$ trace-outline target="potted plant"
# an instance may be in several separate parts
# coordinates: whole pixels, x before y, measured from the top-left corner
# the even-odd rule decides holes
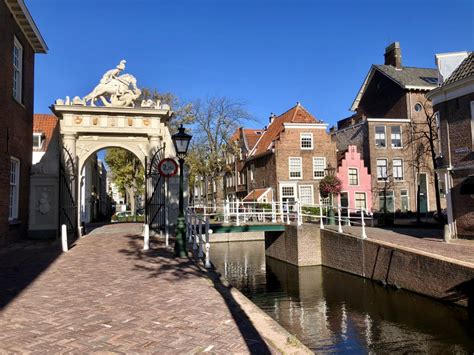
[[[328,224],[335,224],[334,220],[333,197],[336,193],[337,196],[341,191],[342,187],[342,183],[340,179],[336,176],[332,175],[326,175],[320,182],[319,188],[320,190],[320,195],[324,198],[330,197],[330,207],[328,213]]]

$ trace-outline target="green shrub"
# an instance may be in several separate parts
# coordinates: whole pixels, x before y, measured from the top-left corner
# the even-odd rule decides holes
[[[318,216],[320,215],[320,208],[318,207],[302,207],[302,210],[303,214],[313,215]]]

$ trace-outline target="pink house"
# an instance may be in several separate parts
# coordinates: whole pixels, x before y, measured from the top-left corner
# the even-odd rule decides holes
[[[340,196],[340,201],[341,207],[348,207],[351,209],[357,209],[364,208],[371,212],[372,204],[371,177],[360,155],[357,151],[357,147],[354,145],[349,145],[348,150],[344,153],[344,157],[340,162],[337,172],[337,176],[342,182],[342,188]]]

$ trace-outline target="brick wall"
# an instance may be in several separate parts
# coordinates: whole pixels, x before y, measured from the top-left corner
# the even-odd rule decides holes
[[[33,97],[34,81],[34,52],[3,1],[0,4],[0,120],[1,124],[0,129],[0,245],[22,236],[26,236],[27,229],[29,196],[29,177],[31,165],[32,147]],[[20,160],[19,218],[17,223],[13,224],[8,221],[9,196],[10,188],[9,184],[10,156],[14,156]],[[18,103],[13,97],[13,39],[15,35],[23,47],[23,77],[22,90],[23,98],[22,103]]]
[[[439,112],[441,123],[441,150],[443,157],[443,166],[452,165],[455,169],[452,174],[453,182],[452,198],[454,219],[456,220],[456,224],[458,235],[463,236],[474,236],[474,199],[467,195],[460,195],[460,187],[463,180],[471,174],[474,174],[474,163],[473,140],[471,126],[471,113],[470,102],[474,100],[474,92],[458,98],[446,101],[435,106],[434,110]],[[448,138],[449,136],[450,150],[448,147]],[[462,170],[456,170],[456,168],[465,168]]]

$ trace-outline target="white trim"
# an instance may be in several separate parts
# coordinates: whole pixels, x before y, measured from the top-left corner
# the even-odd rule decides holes
[[[361,86],[351,106],[350,110],[352,111],[356,111],[358,107],[360,101],[364,93],[368,83],[372,78],[374,74],[374,69],[376,68],[372,65]]]
[[[364,205],[365,203],[364,209],[367,209],[367,192],[365,191],[354,191],[354,209],[358,209],[357,204],[356,194],[364,194]]]
[[[13,36],[14,43],[12,56],[13,60],[13,83],[12,81],[13,89],[13,97],[17,102],[22,103],[23,95],[23,77],[24,55],[24,50],[23,46],[16,36]],[[15,59],[19,62],[17,66],[15,64]],[[15,57],[15,51],[18,50],[18,54]],[[16,73],[18,73],[18,77],[16,80],[15,77]]]
[[[303,179],[303,170],[302,157],[288,157],[288,176],[290,180],[299,180]],[[292,159],[297,160],[299,160],[299,168],[300,176],[298,177],[291,177],[291,166],[290,162]],[[296,172],[295,170],[294,172]]]
[[[401,211],[402,203],[402,196],[401,192],[404,191],[408,192],[407,193],[406,195],[407,199],[407,211],[411,210],[410,207],[410,198],[409,189],[407,188],[405,189],[400,189],[400,209]]]
[[[298,185],[298,201],[302,202],[301,195],[301,188],[303,187],[308,188],[306,187],[310,187],[311,195],[311,200],[310,204],[314,204],[314,186],[311,184],[307,184],[309,185]]]
[[[404,163],[404,159],[399,157],[393,157],[392,160],[392,177],[394,182],[404,182],[405,180],[405,174]],[[394,169],[394,160],[400,160],[401,162],[402,175],[402,179],[400,180],[395,178]]]
[[[288,128],[307,129],[328,129],[326,128],[330,125],[329,124],[323,123],[286,123],[287,122],[283,123],[283,125],[284,128]]]
[[[402,149],[403,147],[403,132],[402,125],[390,125],[390,145],[391,149]],[[392,128],[394,127],[399,127],[400,129],[400,146],[398,147],[394,147],[392,141]]]
[[[377,163],[379,160],[385,160],[386,164],[385,166],[386,168],[386,177],[390,176],[388,174],[389,165],[388,167],[388,158],[381,157],[377,157],[376,160],[376,162],[375,176],[377,180],[377,182],[384,182],[384,179],[378,177],[378,167],[379,165]]]
[[[303,150],[313,150],[314,148],[314,146],[313,141],[314,143],[313,133],[311,132],[301,132],[300,135],[300,149]],[[303,135],[306,135],[306,140],[310,135],[311,142],[311,146],[309,147],[303,147],[302,144],[303,139]]]
[[[470,122],[471,124],[471,151],[474,151],[474,101],[472,101],[470,102],[471,118]]]
[[[359,168],[355,167],[347,167],[348,184],[350,186],[357,186],[361,185],[359,184],[360,176],[359,172]],[[350,173],[348,172],[352,169],[356,170],[357,174],[357,184],[354,185],[350,183]]]
[[[325,169],[327,165],[326,166],[326,161],[327,161],[326,157],[322,156],[316,156],[318,157],[313,156],[312,163],[312,174],[313,180],[321,180],[326,174],[324,169]],[[314,162],[315,160],[316,159],[324,159],[323,167],[323,176],[319,177],[315,177],[314,174],[316,170],[314,168],[315,166]],[[321,171],[319,170],[317,170],[317,171]]]
[[[437,87],[437,85],[419,86],[407,85],[403,88],[410,90],[420,90],[429,91]]]
[[[33,148],[37,149],[41,149],[43,144],[44,139],[43,138],[43,134],[39,132],[33,132],[33,139],[36,136],[40,137],[39,138],[39,146],[37,147],[36,148],[33,144]]]
[[[280,181],[279,186],[279,200],[281,204],[283,201],[283,195],[282,193],[283,187],[292,187],[293,189],[293,194],[292,196],[296,201],[297,197],[297,184],[296,182],[292,183],[281,183]]]
[[[410,121],[410,119],[406,118],[367,118],[367,121],[370,122],[394,122],[409,123]]]
[[[432,101],[432,105],[434,106],[440,103],[463,96],[474,92],[474,77],[471,76],[466,78],[447,85],[446,87],[441,87],[437,88],[430,92],[426,94],[426,97]]]
[[[387,130],[385,125],[378,125],[374,126],[374,138],[375,148],[378,149],[387,149]],[[378,146],[377,143],[377,127],[382,127],[384,128],[384,132],[383,134],[384,138],[384,142],[385,142],[384,146]]]
[[[49,50],[39,30],[31,16],[23,0],[17,0],[15,1],[5,1],[6,4],[15,19],[15,20],[30,44],[36,53],[45,53]],[[39,42],[36,44],[33,42]]]

